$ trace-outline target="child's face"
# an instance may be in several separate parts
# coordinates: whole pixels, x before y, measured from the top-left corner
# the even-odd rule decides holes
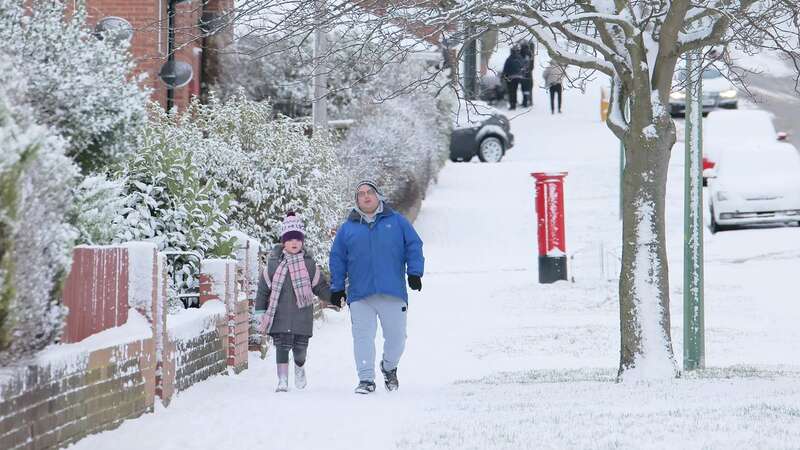
[[[291,254],[295,254],[301,251],[303,247],[303,241],[296,239],[290,239],[283,244],[286,251]]]

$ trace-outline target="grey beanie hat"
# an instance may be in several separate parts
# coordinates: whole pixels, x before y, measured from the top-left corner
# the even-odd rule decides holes
[[[368,179],[360,181],[356,186],[354,195],[357,202],[358,198],[358,190],[361,186],[366,185],[370,186],[376,193],[380,201],[384,200],[383,194],[381,192],[378,188],[376,183],[371,180]]]

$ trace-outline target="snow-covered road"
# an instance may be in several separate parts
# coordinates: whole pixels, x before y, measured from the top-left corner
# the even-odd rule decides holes
[[[309,388],[275,395],[274,359],[263,361],[251,353],[250,369],[239,375],[215,377],[178,395],[169,406],[78,443],[74,449],[360,449],[707,448],[800,448],[800,227],[742,230],[706,236],[706,361],[711,370],[673,381],[630,385],[613,383],[619,348],[616,282],[621,231],[618,219],[618,143],[598,118],[599,91],[591,90],[586,96],[569,89],[565,94],[565,115],[546,115],[544,92],[537,92],[535,110],[512,120],[518,144],[501,164],[449,163],[426,199],[415,226],[425,242],[426,268],[422,293],[410,293],[408,347],[399,368],[400,391],[390,394],[381,389],[368,397],[351,393],[356,383],[348,313],[327,313],[310,344],[308,364]],[[567,245],[573,282],[538,285],[532,182],[530,171],[566,170]],[[670,169],[668,223],[674,348],[680,362],[682,351],[682,148],[676,147]]]

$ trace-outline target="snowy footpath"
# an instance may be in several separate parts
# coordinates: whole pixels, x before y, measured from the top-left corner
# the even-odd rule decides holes
[[[512,119],[517,145],[500,164],[448,163],[426,198],[416,226],[425,243],[426,268],[422,293],[410,293],[408,345],[399,369],[400,391],[389,394],[381,387],[369,397],[352,394],[356,383],[348,312],[330,313],[317,326],[308,351],[308,389],[276,395],[274,355],[263,361],[251,352],[249,370],[237,375],[215,377],[178,395],[169,406],[78,443],[74,449],[581,449],[799,449],[800,441],[800,227],[765,228],[706,234],[706,370],[675,380],[623,385],[614,382],[619,350],[617,287],[621,227],[618,218],[618,143],[598,118],[599,92],[565,91],[564,115],[546,113],[544,92],[537,92],[535,108]],[[533,183],[531,171],[566,170],[566,233],[572,281],[538,285]],[[682,362],[683,148],[675,147],[670,170],[668,202],[669,259],[673,343],[678,360]]]

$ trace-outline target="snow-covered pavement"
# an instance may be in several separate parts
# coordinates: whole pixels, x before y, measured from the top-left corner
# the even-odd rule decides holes
[[[216,377],[179,394],[169,406],[78,443],[74,449],[372,449],[697,448],[800,448],[800,231],[798,227],[741,230],[706,236],[706,359],[709,370],[672,381],[622,385],[614,383],[619,347],[616,283],[621,228],[618,219],[618,143],[598,118],[599,91],[565,91],[565,115],[546,115],[544,92],[537,92],[535,109],[512,120],[517,145],[501,164],[449,163],[426,199],[415,226],[425,242],[426,266],[422,292],[410,294],[408,348],[399,368],[400,391],[390,394],[381,388],[370,397],[351,393],[356,383],[348,313],[326,313],[326,320],[318,324],[309,349],[307,390],[275,395],[275,359],[261,360],[252,352],[249,370],[237,375]],[[530,171],[566,170],[567,245],[573,282],[538,285],[533,184]],[[667,222],[672,301],[672,335],[679,362],[682,354],[683,149],[676,146],[670,169]]]

